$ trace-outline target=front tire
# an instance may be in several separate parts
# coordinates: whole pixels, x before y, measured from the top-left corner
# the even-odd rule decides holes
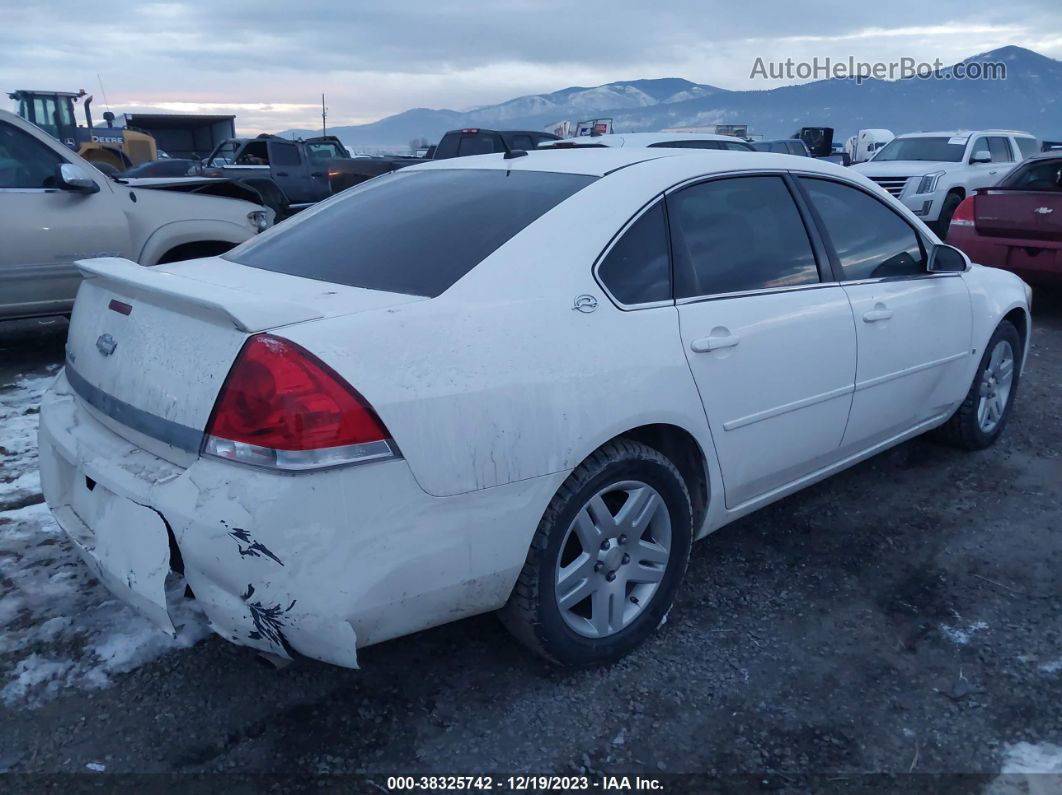
[[[585,666],[613,662],[641,644],[664,621],[687,565],[692,541],[692,509],[688,487],[674,464],[657,450],[622,437],[603,446],[570,474],[547,508],[532,541],[528,555],[511,597],[500,613],[503,623],[521,642],[551,662],[567,666]]]
[[[946,240],[951,221],[956,210],[962,201],[962,197],[956,193],[952,193],[947,195],[942,205],[936,224],[936,231],[939,237],[942,241]]]
[[[1010,414],[1018,386],[1020,365],[1023,352],[1020,335],[1012,323],[1004,320],[999,325],[988,343],[969,392],[957,411],[940,430],[940,436],[948,443],[967,450],[982,450],[993,444],[1003,431]]]

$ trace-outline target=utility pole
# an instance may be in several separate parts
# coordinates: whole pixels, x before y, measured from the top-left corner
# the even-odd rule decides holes
[[[321,98],[322,132],[322,136],[327,135],[326,119],[327,113],[325,105],[325,95],[326,94],[322,93]]]

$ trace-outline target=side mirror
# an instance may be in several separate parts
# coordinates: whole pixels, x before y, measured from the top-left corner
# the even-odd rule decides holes
[[[970,265],[969,259],[961,250],[946,244],[938,244],[932,249],[927,267],[927,271],[931,273],[961,273],[969,269]]]
[[[63,163],[57,168],[55,181],[58,187],[63,190],[88,194],[98,192],[100,189],[97,183],[82,169],[76,165],[69,163]]]
[[[970,164],[976,164],[991,163],[991,156],[989,150],[977,150],[970,159]]]

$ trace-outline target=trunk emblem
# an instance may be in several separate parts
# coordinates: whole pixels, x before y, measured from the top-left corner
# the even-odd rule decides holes
[[[590,313],[596,310],[598,303],[596,297],[586,294],[575,297],[573,304],[572,309],[584,313]]]
[[[96,347],[101,354],[106,357],[112,355],[117,345],[116,340],[109,334],[105,333],[98,338],[96,342]]]
[[[1034,212],[1038,214],[1044,215],[1049,214],[1053,212],[1053,208],[1047,207],[1043,207],[1035,208]]]

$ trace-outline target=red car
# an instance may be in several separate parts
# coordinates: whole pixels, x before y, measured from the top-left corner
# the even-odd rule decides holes
[[[1046,286],[1062,286],[1062,152],[1050,152],[1027,159],[1012,170],[995,187],[978,189],[957,207],[947,234],[947,242],[961,249],[975,262],[1012,271],[1028,283]]]

